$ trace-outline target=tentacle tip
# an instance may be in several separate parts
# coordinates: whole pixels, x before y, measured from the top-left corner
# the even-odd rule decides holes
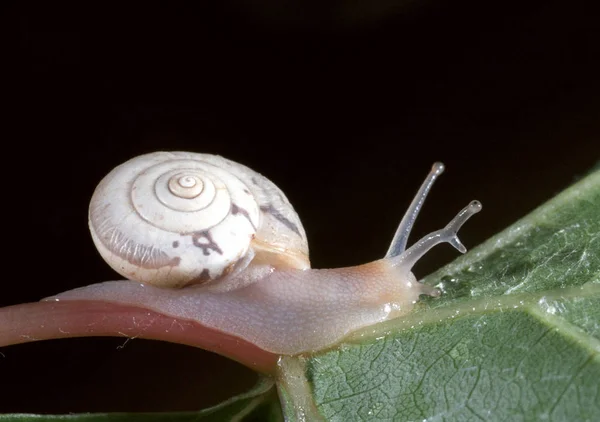
[[[466,253],[467,251],[466,247],[464,246],[458,237],[458,236],[455,235],[455,236],[451,238],[448,242],[456,249],[461,253]]]
[[[440,297],[442,293],[440,289],[436,288],[434,288],[427,294],[430,296],[435,298]]]
[[[429,285],[423,284],[420,281],[419,284],[421,289],[421,293],[419,294],[423,294],[432,297],[440,297],[442,293],[440,289],[433,287]]]
[[[470,202],[468,206],[469,211],[474,214],[479,212],[482,210],[482,206],[481,202],[477,200],[474,200]]]
[[[432,173],[436,175],[439,175],[443,173],[445,169],[445,165],[441,162],[435,162],[432,167]]]

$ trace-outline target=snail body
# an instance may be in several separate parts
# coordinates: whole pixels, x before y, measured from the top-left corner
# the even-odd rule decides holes
[[[417,281],[410,269],[434,245],[447,242],[462,252],[467,251],[457,237],[458,229],[482,207],[477,201],[471,202],[444,228],[425,236],[406,250],[406,243],[412,226],[432,185],[444,168],[440,162],[435,164],[401,222],[386,256],[379,260],[359,266],[333,269],[311,269],[308,257],[308,243],[300,220],[284,194],[269,180],[244,166],[218,156],[178,152],[157,152],[132,159],[113,170],[98,186],[90,203],[90,229],[95,243],[104,259],[117,271],[131,280],[101,283],[69,291],[47,299],[55,301],[100,301],[141,308],[181,320],[194,322],[212,331],[250,343],[269,353],[291,355],[323,349],[334,345],[355,330],[406,314],[423,295],[438,296],[440,291]]]

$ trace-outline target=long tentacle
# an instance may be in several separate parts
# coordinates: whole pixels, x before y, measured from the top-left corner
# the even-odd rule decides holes
[[[429,173],[410,205],[403,217],[398,227],[391,244],[386,254],[385,258],[391,258],[402,254],[406,248],[407,241],[415,221],[423,205],[425,200],[435,181],[443,172],[445,167],[442,162],[436,162]]]

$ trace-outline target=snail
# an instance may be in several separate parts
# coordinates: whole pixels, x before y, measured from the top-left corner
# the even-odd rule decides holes
[[[440,296],[439,290],[418,281],[411,271],[415,263],[434,246],[446,242],[462,253],[467,252],[457,235],[459,229],[473,215],[481,210],[481,203],[473,200],[442,229],[432,232],[406,249],[408,236],[427,195],[436,179],[444,170],[443,164],[435,163],[401,221],[384,258],[363,265],[332,269],[313,269],[310,265],[307,238],[299,217],[282,191],[265,177],[243,165],[215,155],[184,152],[155,152],[134,158],[113,169],[98,185],[90,202],[89,225],[93,241],[104,260],[127,280],[105,282],[76,289],[45,299],[46,304],[108,304],[119,309],[135,309],[200,328],[194,336],[210,333],[211,350],[220,350],[218,344],[244,345],[272,355],[295,355],[333,347],[355,330],[410,313],[421,295]],[[236,352],[226,351],[222,353],[237,356]],[[2,317],[0,313],[0,338],[2,330]]]

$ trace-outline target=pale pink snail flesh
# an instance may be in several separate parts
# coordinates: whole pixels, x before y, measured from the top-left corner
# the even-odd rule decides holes
[[[442,163],[435,163],[401,221],[386,256],[382,259],[362,265],[335,269],[311,269],[300,260],[284,260],[250,249],[251,254],[244,266],[225,276],[227,287],[219,287],[219,280],[177,288],[161,287],[129,280],[109,281],[68,291],[35,303],[0,308],[0,346],[47,339],[92,336],[123,336],[164,340],[199,347],[221,354],[262,372],[273,372],[279,355],[292,355],[311,352],[334,346],[354,331],[409,313],[421,295],[439,296],[439,290],[418,282],[411,271],[414,264],[435,245],[448,242],[463,254],[466,250],[457,237],[458,230],[473,215],[481,210],[481,203],[473,201],[458,213],[447,226],[424,237],[407,249],[406,244],[414,222],[434,182],[444,169]]]

